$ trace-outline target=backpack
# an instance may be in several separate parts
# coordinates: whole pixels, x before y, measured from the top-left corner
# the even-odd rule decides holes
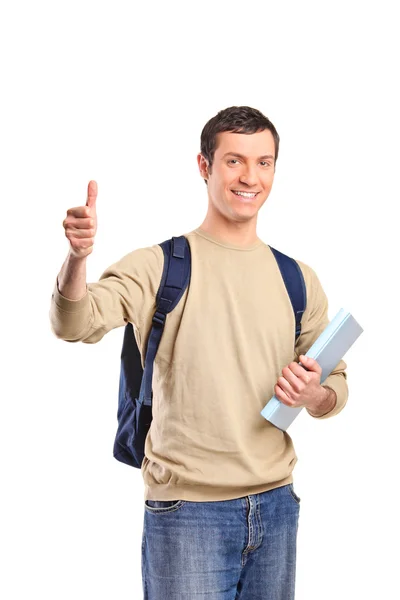
[[[175,308],[189,284],[191,272],[191,262],[190,247],[185,236],[180,236],[167,240],[160,244],[164,254],[164,263],[162,276],[156,299],[156,309],[153,317],[145,354],[144,371],[141,362],[141,356],[136,341],[132,324],[128,323],[125,327],[121,356],[118,407],[117,416],[118,426],[114,444],[113,455],[118,461],[140,469],[144,458],[145,441],[152,421],[152,381],[154,361],[163,332],[167,315]],[[301,319],[306,306],[306,287],[300,267],[296,261],[280,252],[270,246],[278,265],[294,310],[295,320],[295,343],[301,331]]]

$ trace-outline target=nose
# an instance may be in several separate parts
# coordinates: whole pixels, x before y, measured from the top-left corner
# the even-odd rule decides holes
[[[254,186],[256,185],[258,180],[257,181],[256,167],[247,165],[243,170],[240,176],[240,182],[247,184],[249,187]]]

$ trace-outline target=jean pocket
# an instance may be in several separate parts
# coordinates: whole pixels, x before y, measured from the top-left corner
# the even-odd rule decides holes
[[[145,509],[150,512],[155,513],[167,513],[175,511],[182,507],[186,502],[183,500],[156,501],[154,500],[145,500]]]
[[[299,503],[300,505],[301,500],[300,498],[296,493],[294,489],[293,483],[290,483],[286,486],[292,497],[298,505]]]

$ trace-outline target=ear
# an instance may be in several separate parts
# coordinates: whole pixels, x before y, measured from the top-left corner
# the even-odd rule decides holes
[[[197,160],[200,174],[203,179],[208,179],[209,174],[208,173],[208,162],[206,158],[200,153],[197,156]]]

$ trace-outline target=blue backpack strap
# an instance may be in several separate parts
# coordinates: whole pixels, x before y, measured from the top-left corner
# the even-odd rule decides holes
[[[273,253],[277,262],[289,296],[292,304],[295,318],[295,344],[301,332],[301,319],[306,307],[307,298],[306,293],[306,288],[304,278],[301,270],[296,260],[269,246]]]
[[[139,397],[139,402],[151,407],[153,394],[152,389],[153,366],[155,358],[165,325],[166,315],[173,310],[180,300],[186,289],[190,280],[191,270],[191,263],[190,248],[186,238],[183,236],[175,237],[160,244],[164,252],[164,266],[163,273],[159,289],[156,298],[156,310],[153,318],[153,322],[148,341],[145,361],[145,365]]]
[[[144,458],[145,440],[152,421],[152,384],[153,364],[165,324],[166,314],[172,310],[178,303],[189,283],[191,266],[189,245],[185,237],[181,236],[167,241],[160,244],[164,253],[164,264],[162,277],[156,299],[156,308],[145,355],[145,369],[142,368],[141,355],[136,340],[132,324],[128,323],[125,328],[121,359],[118,411],[117,415],[118,427],[114,444],[114,457],[121,462],[140,469]]]

